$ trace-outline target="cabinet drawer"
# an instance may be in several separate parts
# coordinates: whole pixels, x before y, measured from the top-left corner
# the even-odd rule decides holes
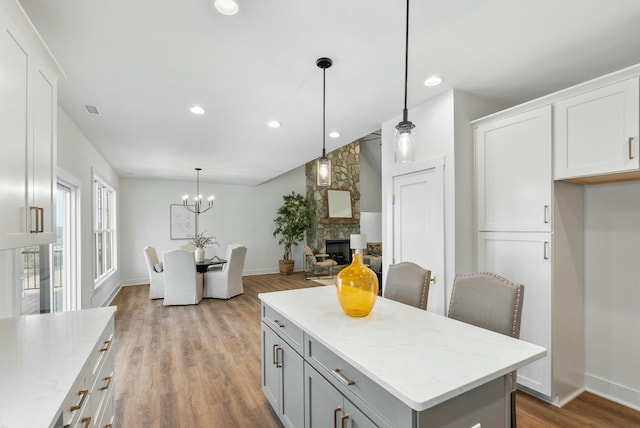
[[[114,362],[115,352],[108,352],[101,370],[95,380],[91,393],[91,415],[96,416],[100,414],[105,404],[105,400],[114,388]]]
[[[104,403],[102,414],[99,416],[98,421],[99,421],[95,426],[98,428],[113,428],[114,418],[114,396],[115,394],[113,386],[108,391],[107,397]]]
[[[114,320],[112,317],[108,324],[97,343],[97,344],[90,358],[90,364],[91,374],[94,378],[101,368],[103,363],[109,354],[115,351],[114,334]]]
[[[412,426],[412,410],[404,403],[385,390],[358,370],[311,337],[305,336],[305,359],[313,366],[339,390],[374,421],[379,425],[395,427]]]
[[[272,328],[281,337],[288,342],[288,344],[300,354],[302,354],[303,348],[303,331],[279,313],[270,307],[263,304],[262,307],[262,318],[266,325]]]
[[[69,394],[66,397],[63,404],[63,422],[64,426],[73,426],[80,420],[84,410],[89,408],[89,400],[90,396],[89,392],[89,388],[86,384],[85,374],[86,369],[78,378],[70,390]]]

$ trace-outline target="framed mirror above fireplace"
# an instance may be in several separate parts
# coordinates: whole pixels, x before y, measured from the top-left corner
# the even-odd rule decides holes
[[[328,218],[353,219],[353,211],[351,194],[350,190],[331,189],[327,189]]]

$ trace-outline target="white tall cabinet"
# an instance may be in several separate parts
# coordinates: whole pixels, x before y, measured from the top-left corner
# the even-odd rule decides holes
[[[2,155],[0,159],[0,181],[2,188],[0,195],[0,216],[3,220],[0,225],[0,250],[53,242],[55,238],[55,195],[57,80],[62,72],[17,2],[2,0],[0,4],[0,77],[0,133],[2,145]]]
[[[558,404],[582,391],[582,374],[575,379],[574,372],[584,372],[584,330],[580,315],[582,311],[582,248],[580,243],[568,245],[562,220],[565,216],[564,203],[558,203],[558,198],[569,199],[572,206],[581,206],[581,186],[564,183],[554,187],[552,172],[553,114],[551,103],[511,109],[474,122],[476,203],[477,269],[498,274],[514,282],[525,285],[524,302],[520,338],[547,348],[546,357],[518,370],[518,382],[520,386]],[[570,267],[560,263],[556,257],[557,252],[579,256]],[[572,226],[581,229],[582,219],[581,211],[570,210]],[[562,314],[563,309],[573,309],[574,304],[580,309],[579,313]],[[560,319],[572,317],[570,329],[562,325]]]

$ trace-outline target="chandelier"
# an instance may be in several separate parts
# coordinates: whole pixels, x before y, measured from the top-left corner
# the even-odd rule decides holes
[[[201,193],[200,195],[199,182],[199,177],[201,168],[195,168],[197,174],[196,191],[196,195],[193,199],[193,206],[189,205],[189,195],[187,194],[183,195],[182,199],[184,207],[190,211],[198,215],[207,211],[212,208],[215,197],[212,195],[207,198],[207,206],[203,210],[203,201]]]

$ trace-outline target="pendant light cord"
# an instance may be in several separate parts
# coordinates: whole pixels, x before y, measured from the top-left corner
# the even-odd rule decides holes
[[[325,133],[326,135],[325,128],[325,103],[326,81],[326,68],[323,68],[323,135],[323,143],[322,158],[326,157],[325,142]]]
[[[404,99],[403,118],[404,123],[408,120],[407,103],[407,91],[408,69],[408,54],[409,32],[409,0],[407,0],[406,13],[406,24],[405,47],[405,69],[404,92]]]

